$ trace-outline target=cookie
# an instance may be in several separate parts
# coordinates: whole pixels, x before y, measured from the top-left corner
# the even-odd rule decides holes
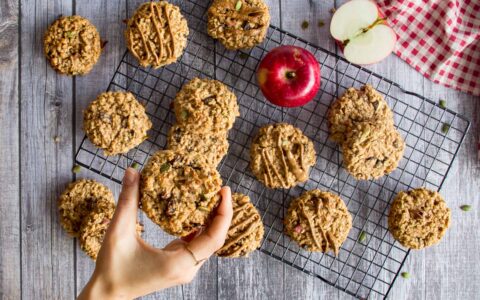
[[[91,24],[89,20],[77,15],[72,16],[63,16],[54,21],[48,28],[44,36],[44,52],[49,62],[53,69],[62,74],[73,75],[84,75],[90,72],[90,71],[96,63],[100,56],[102,48],[100,36],[95,26]]]
[[[168,233],[177,236],[185,236],[201,228],[207,221],[213,209],[217,206],[219,199],[218,193],[222,183],[220,176],[214,166],[209,166],[200,156],[180,151],[162,150],[155,153],[149,160],[142,172],[140,189],[142,209],[150,219]]]
[[[180,12],[180,8],[165,1],[157,2],[153,1],[142,4],[128,21],[125,33],[126,40],[129,51],[138,61],[140,65],[145,67],[150,66],[156,68],[176,62],[183,52],[187,44],[187,37],[189,33],[188,25],[186,20]]]
[[[198,132],[225,132],[232,128],[236,117],[240,115],[236,96],[222,83],[216,80],[195,78],[183,86],[174,99],[174,109],[177,123],[184,126],[188,126]]]
[[[69,184],[66,189],[59,198],[58,203],[60,223],[65,230],[72,236],[77,237],[84,218],[93,210],[99,206],[101,210],[115,204],[112,192],[105,186],[93,180],[81,179]]]
[[[346,137],[346,134],[355,122],[374,120],[378,122],[393,125],[393,115],[387,103],[383,98],[381,94],[376,91],[371,85],[365,85],[360,89],[350,88],[338,99],[332,104],[328,112],[328,118],[330,134],[330,138],[334,141],[339,143],[343,143]]]
[[[233,209],[233,216],[231,224],[229,228],[226,240],[223,246],[215,254],[222,257],[238,257],[247,256],[260,246],[264,233],[264,228],[261,217],[254,205],[250,202],[250,198],[242,194],[236,193],[232,195]]]
[[[226,133],[222,132],[217,132],[207,133],[197,132],[185,126],[173,125],[169,132],[167,142],[167,148],[171,150],[178,150],[196,154],[202,156],[209,166],[217,166],[226,154],[229,146]]]
[[[283,123],[277,123],[264,126],[259,131],[252,142],[250,154],[251,158],[250,166],[253,173],[257,179],[270,188],[289,188],[306,181],[308,177],[310,167],[316,163],[316,155],[312,141],[307,137],[297,128],[289,124]]]
[[[145,108],[139,103],[131,93],[127,92],[106,92],[99,95],[88,107],[83,113],[84,119],[83,128],[89,140],[96,146],[104,150],[104,155],[114,155],[128,152],[131,149],[143,142],[147,137],[147,131],[151,128],[152,124],[145,112]]]
[[[357,179],[362,180],[376,179],[390,173],[396,169],[403,155],[405,147],[405,143],[399,132],[391,125],[375,122],[368,121],[356,123],[346,135],[346,139],[342,146],[344,161],[344,166],[349,173]]]
[[[285,230],[286,234],[301,246],[309,251],[316,252],[325,252],[332,251],[337,255],[340,247],[347,237],[352,225],[352,218],[344,202],[338,195],[328,192],[324,192],[317,189],[304,192],[301,196],[293,200],[290,204],[284,222]]]
[[[395,198],[391,206],[388,221],[389,230],[397,241],[407,248],[416,249],[421,249],[437,243],[441,240],[450,224],[451,213],[445,202],[439,193],[425,188],[418,188],[408,191],[401,191]]]
[[[95,261],[102,245],[105,234],[113,217],[116,205],[112,204],[106,207],[97,207],[85,217],[82,223],[79,234],[79,243],[82,250]],[[137,234],[140,236],[143,231],[143,226],[137,222]]]
[[[208,33],[212,38],[217,39],[228,49],[232,50],[241,49],[246,49],[251,48],[261,43],[265,38],[270,22],[270,16],[268,7],[263,0],[214,0],[208,11],[208,16],[207,29]]]

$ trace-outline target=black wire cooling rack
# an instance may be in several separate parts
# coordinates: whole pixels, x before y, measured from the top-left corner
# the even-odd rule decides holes
[[[387,296],[409,252],[394,240],[387,230],[387,214],[390,201],[398,191],[424,186],[436,190],[440,189],[469,127],[469,122],[466,118],[419,95],[403,90],[400,85],[366,69],[349,63],[337,55],[301,39],[274,26],[270,26],[265,42],[249,51],[228,51],[211,39],[206,33],[206,12],[209,1],[177,1],[189,23],[190,31],[188,46],[179,62],[159,69],[143,68],[127,52],[123,57],[107,90],[129,90],[144,104],[153,124],[148,139],[125,155],[107,157],[84,138],[76,155],[76,163],[120,184],[124,170],[135,162],[143,166],[151,154],[165,147],[167,133],[174,120],[171,108],[172,99],[183,84],[194,77],[209,77],[218,79],[230,87],[237,95],[241,113],[229,135],[230,147],[228,154],[218,167],[225,184],[231,186],[232,190],[249,195],[261,213],[265,227],[265,236],[260,251],[334,286],[358,298]],[[406,140],[406,150],[398,169],[389,175],[374,181],[356,181],[341,167],[342,161],[337,145],[328,140],[326,113],[331,102],[350,87],[360,87],[367,83],[373,85],[385,98],[394,112],[396,126]],[[281,121],[293,124],[313,140],[318,155],[316,165],[312,168],[309,181],[289,190],[269,190],[256,180],[248,168],[250,142],[260,126]],[[317,188],[332,191],[344,199],[353,218],[353,226],[337,257],[330,253],[310,253],[300,248],[283,234],[283,217],[290,200],[304,191]],[[255,70],[262,57],[271,49],[284,44],[294,45],[305,48],[314,54],[321,66],[321,89],[315,100],[300,108],[284,109],[272,105],[264,100],[255,81]],[[366,239],[360,242],[358,237],[363,231]]]

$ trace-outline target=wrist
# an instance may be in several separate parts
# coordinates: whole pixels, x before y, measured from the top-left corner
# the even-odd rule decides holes
[[[98,276],[94,273],[87,284],[82,291],[76,300],[104,299],[110,300],[116,300],[133,299],[134,297],[130,296],[126,291],[122,291],[106,280],[100,276]]]

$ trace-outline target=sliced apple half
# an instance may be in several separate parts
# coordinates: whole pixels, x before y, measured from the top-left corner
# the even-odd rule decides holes
[[[375,63],[380,61],[386,57],[393,51],[397,38],[396,34],[383,17],[375,3],[369,0],[353,0],[346,3],[337,9],[331,20],[330,31],[332,36],[340,46],[346,59],[353,63],[362,65]]]

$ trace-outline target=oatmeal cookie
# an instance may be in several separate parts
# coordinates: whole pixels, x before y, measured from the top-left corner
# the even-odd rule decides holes
[[[187,43],[187,37],[189,33],[187,22],[181,13],[180,8],[165,1],[153,1],[142,4],[128,21],[125,35],[128,48],[132,55],[136,57],[140,65],[145,67],[150,66],[157,68],[175,62],[182,55]]]
[[[340,247],[347,237],[352,225],[352,219],[344,202],[338,195],[328,192],[324,192],[317,189],[305,192],[299,197],[293,200],[289,206],[284,222],[286,233],[302,247],[309,251],[320,252],[327,252],[331,250],[337,255]]]
[[[79,235],[79,243],[82,250],[95,261],[102,245],[105,234],[113,217],[115,209],[115,205],[113,203],[105,207],[97,207],[85,217],[81,225]],[[136,229],[139,237],[143,231],[143,227],[141,224],[137,223]]]
[[[338,99],[330,107],[327,118],[329,122],[330,138],[336,142],[343,143],[345,139],[345,135],[354,124],[356,122],[372,120],[376,120],[378,122],[393,125],[393,115],[387,103],[379,93],[370,85],[365,85],[360,89],[350,88]]]
[[[207,26],[208,34],[215,39],[218,39],[226,48],[231,50],[251,48],[261,43],[265,38],[270,22],[270,16],[268,7],[263,0],[214,0],[208,11],[208,21]]]
[[[403,155],[405,147],[405,143],[401,135],[393,126],[382,123],[366,121],[356,123],[346,135],[346,139],[342,146],[344,161],[344,168],[357,179],[361,180],[376,179],[390,173],[396,169]]]
[[[197,154],[203,156],[209,166],[217,166],[222,159],[227,153],[229,145],[226,133],[222,132],[214,132],[208,133],[198,132],[187,127],[189,126],[173,125],[169,131],[167,143],[167,148],[171,150],[178,150]]]
[[[189,126],[198,132],[226,132],[232,127],[236,117],[240,115],[236,96],[222,83],[216,80],[195,78],[182,87],[182,88],[177,94],[174,101],[174,107],[177,123],[185,126]]]
[[[219,199],[218,193],[221,187],[222,182],[219,174],[213,166],[209,166],[201,157],[180,151],[162,150],[155,153],[149,160],[142,172],[140,189],[142,209],[150,219],[164,229],[167,233],[178,236],[186,236],[205,225],[213,209],[217,206]]]
[[[145,112],[145,108],[139,103],[131,93],[127,92],[106,92],[99,95],[88,107],[83,113],[84,117],[83,127],[86,134],[90,141],[96,146],[104,150],[105,155],[114,155],[127,152],[144,141],[147,137],[147,131],[151,128],[152,124]]]
[[[250,198],[242,194],[236,193],[232,195],[233,207],[233,217],[227,236],[225,243],[216,253],[218,256],[225,257],[237,257],[246,256],[260,246],[264,231],[264,227],[260,215],[254,205],[250,202]]]
[[[404,246],[413,249],[421,249],[437,243],[441,240],[450,224],[450,217],[451,213],[445,202],[439,193],[425,188],[419,188],[408,191],[403,191],[398,194],[392,203],[388,219],[388,224],[389,230],[397,241],[398,241]]]
[[[85,75],[93,68],[100,56],[102,48],[100,36],[95,26],[90,23],[86,18],[76,15],[72,16],[63,16],[54,21],[48,28],[44,36],[44,52],[53,69],[62,74],[73,75]]]
[[[94,208],[105,209],[115,204],[112,192],[105,186],[93,180],[81,179],[69,184],[66,189],[59,198],[58,203],[60,222],[64,229],[72,236],[77,237],[83,220]]]
[[[254,175],[269,188],[289,188],[307,180],[310,167],[316,163],[316,155],[312,141],[307,137],[297,128],[289,124],[283,123],[279,123],[263,126],[253,140],[250,152],[251,159],[250,166]]]

